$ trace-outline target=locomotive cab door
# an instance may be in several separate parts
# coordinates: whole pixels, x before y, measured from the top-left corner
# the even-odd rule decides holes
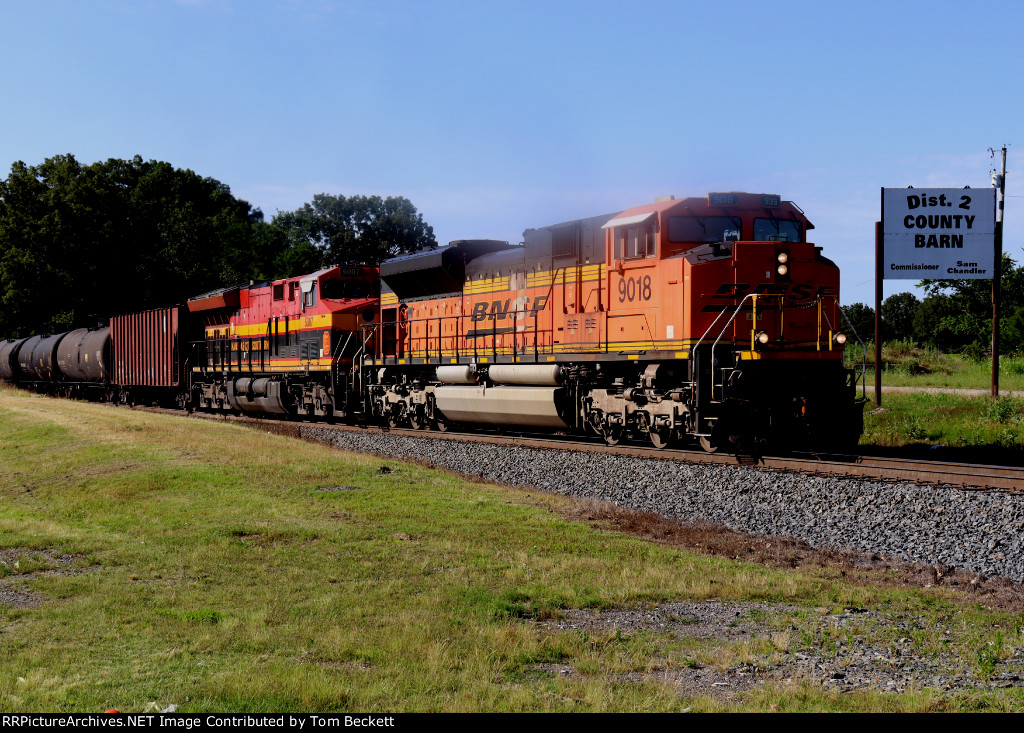
[[[407,339],[408,315],[408,307],[403,303],[400,307],[382,309],[381,315],[382,324],[381,329],[381,356],[385,358],[403,358],[405,354],[405,343]]]
[[[605,225],[611,232],[607,246],[610,265],[607,275],[606,312],[606,347],[608,351],[643,351],[656,348],[655,344],[657,324],[655,317],[658,307],[657,212],[649,213],[615,219]]]

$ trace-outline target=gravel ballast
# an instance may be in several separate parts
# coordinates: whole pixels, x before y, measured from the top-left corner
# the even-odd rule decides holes
[[[795,537],[817,548],[852,550],[1024,582],[1024,495],[966,490],[945,486],[929,486],[772,472],[735,465],[688,464],[670,460],[496,445],[300,426],[300,437],[347,450],[421,462],[486,480],[610,502],[629,509],[657,513],[687,521],[708,520],[747,533]]]

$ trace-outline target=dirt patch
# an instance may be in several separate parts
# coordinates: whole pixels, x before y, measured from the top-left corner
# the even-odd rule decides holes
[[[19,547],[13,548],[0,548],[0,606],[29,609],[39,607],[46,597],[30,591],[23,587],[25,580],[40,576],[63,576],[79,574],[87,569],[86,558],[81,555],[60,553],[49,550],[41,550]]]
[[[761,621],[775,612],[793,610],[789,607],[755,603],[730,603],[715,601],[666,603],[653,608],[599,611],[568,609],[559,613],[559,617],[539,624],[544,628],[556,631],[594,631],[629,635],[641,631],[657,632],[679,638],[704,640],[715,646],[748,640],[757,636],[764,637],[776,630]],[[617,677],[623,681],[664,684],[673,687],[680,696],[702,695],[728,700],[764,681],[766,670],[750,663],[736,661],[723,670],[694,662],[681,666],[656,666],[649,670],[626,673]],[[578,672],[569,664],[538,665],[538,671],[561,677],[578,676]]]
[[[288,532],[248,533],[241,530],[232,534],[233,539],[244,545],[265,548],[298,544],[309,545],[318,540],[314,537],[301,537]]]
[[[751,665],[744,665],[722,672],[709,668],[679,669],[667,669],[641,673],[632,673],[622,676],[623,680],[646,683],[654,682],[668,685],[674,688],[680,697],[688,697],[703,695],[726,701],[731,700],[740,693],[748,691],[764,680],[757,669]]]
[[[756,616],[782,611],[798,610],[793,607],[776,606],[760,603],[730,603],[715,601],[666,603],[650,609],[636,609],[597,611],[581,609],[568,609],[560,612],[559,617],[542,625],[559,630],[573,630],[630,631],[645,630],[669,633],[680,638],[713,639],[725,641],[734,641],[765,630],[765,625],[756,620]]]
[[[808,683],[839,692],[871,690],[886,693],[900,693],[928,688],[945,692],[1024,688],[1024,649],[1011,644],[993,653],[990,668],[963,655],[963,649],[949,648],[946,642],[961,631],[922,616],[889,618],[882,612],[850,607],[829,615],[823,608],[813,612],[779,604],[704,601],[666,603],[653,608],[601,611],[570,609],[537,625],[551,632],[592,631],[616,639],[649,632],[648,642],[658,649],[670,638],[699,640],[691,658],[671,659],[664,651],[649,653],[650,668],[617,675],[623,681],[669,684],[681,697],[704,696],[727,701],[762,684],[788,685]],[[553,677],[585,677],[570,663],[536,665],[535,670]],[[936,638],[914,640],[915,632],[932,625]]]
[[[5,606],[22,609],[31,609],[39,607],[46,598],[42,595],[34,593],[19,587],[18,585],[2,579],[0,579],[0,608]]]
[[[21,547],[0,548],[0,578],[15,576],[22,578],[28,578],[40,575],[72,575],[82,572],[87,562],[83,555],[73,554],[64,554],[48,550],[39,550]]]
[[[671,686],[680,697],[707,696],[726,701],[733,699],[740,693],[748,691],[764,680],[756,669],[751,666],[743,665],[724,672],[705,667],[674,669],[666,668],[618,675],[616,679],[627,682],[638,683],[656,683]],[[580,675],[572,666],[561,664],[544,664],[536,666],[538,671],[548,675],[566,678]]]
[[[787,569],[810,566],[838,570],[840,575],[850,581],[873,585],[908,587],[942,587],[959,591],[972,602],[981,602],[991,608],[1024,613],[1024,585],[999,577],[986,577],[976,573],[959,571],[950,567],[904,562],[870,553],[825,548],[817,549],[804,541],[789,537],[753,535],[736,531],[719,524],[703,521],[687,522],[653,513],[635,511],[597,500],[579,500],[562,506],[558,513],[569,519],[593,522],[603,528],[690,550]]]

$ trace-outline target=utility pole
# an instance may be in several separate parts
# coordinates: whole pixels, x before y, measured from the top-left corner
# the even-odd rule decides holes
[[[1001,168],[999,173],[992,172],[992,186],[998,190],[998,196],[994,237],[994,275],[992,281],[992,305],[993,309],[992,328],[992,369],[991,392],[992,397],[997,397],[999,393],[999,311],[1001,280],[1003,218],[1004,210],[1006,167],[1007,148],[1004,144],[1001,150]],[[991,155],[995,156],[995,149],[990,149]]]

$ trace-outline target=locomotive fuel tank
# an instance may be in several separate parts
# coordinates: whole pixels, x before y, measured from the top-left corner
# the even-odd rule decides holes
[[[497,364],[489,366],[486,377],[494,386],[478,385],[477,370],[473,365],[441,366],[435,371],[440,384],[433,389],[435,404],[447,420],[454,422],[563,429],[569,425],[563,416],[565,411],[565,390],[556,388],[562,384],[562,368],[558,365]]]
[[[569,425],[563,415],[564,389],[546,387],[500,386],[490,387],[480,386],[443,385],[435,388],[434,393],[437,407],[450,422],[481,423],[508,426],[540,427],[552,429],[564,429]]]
[[[267,378],[257,378],[243,377],[228,383],[227,392],[229,403],[235,409],[247,412],[266,412],[276,414],[288,414],[289,410],[285,403],[282,382]]]

